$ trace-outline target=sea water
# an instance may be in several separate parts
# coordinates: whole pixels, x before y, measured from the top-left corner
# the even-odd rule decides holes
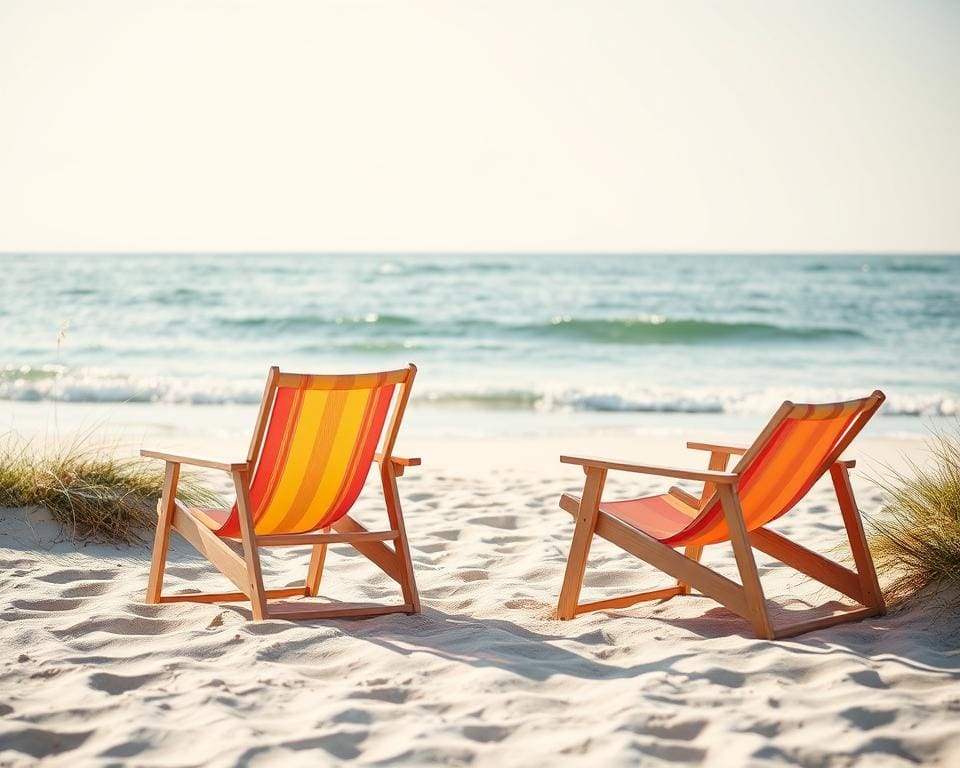
[[[467,420],[550,429],[550,414],[563,413],[588,425],[612,412],[631,422],[661,423],[665,414],[710,414],[750,418],[768,415],[782,400],[821,401],[863,395],[879,387],[889,395],[884,413],[892,430],[910,430],[960,411],[960,258],[945,256],[820,255],[317,255],[313,254],[211,255],[6,255],[0,257],[0,407],[9,411],[25,401],[111,404],[149,413],[149,406],[211,408],[258,403],[268,365],[304,372],[350,372],[396,368],[412,360],[420,367],[414,398],[438,425]]]

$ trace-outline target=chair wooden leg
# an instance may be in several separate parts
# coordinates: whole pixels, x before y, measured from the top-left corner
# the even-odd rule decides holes
[[[385,504],[391,528],[398,531],[398,536],[394,543],[394,547],[399,567],[400,584],[405,604],[411,605],[411,614],[418,614],[422,611],[403,518],[395,471],[391,462],[384,462],[381,472]]]
[[[699,562],[701,558],[703,550],[703,546],[693,545],[684,547],[684,555],[695,562]],[[691,592],[691,586],[682,580],[678,580],[677,583],[680,595],[689,595]]]
[[[306,595],[316,597],[319,593],[319,589],[328,545],[323,544],[313,546],[305,586],[305,591]],[[327,533],[331,530],[325,527],[322,533]]]
[[[258,551],[255,539],[254,525],[249,500],[249,476],[247,471],[240,471],[232,473],[237,496],[237,502],[242,541],[249,585],[252,612],[254,620],[264,620],[267,616],[267,607]]]
[[[710,457],[708,465],[708,469],[712,471],[726,471],[729,462],[730,454],[720,451],[712,451]],[[691,545],[684,548],[684,555],[696,562],[700,561],[703,550],[702,546]],[[701,506],[711,497],[716,488],[714,483],[706,482],[704,486],[700,499]],[[691,592],[691,585],[685,584],[682,580],[677,582],[681,590],[680,595],[689,595]]]
[[[575,617],[586,566],[599,512],[599,506],[607,473],[607,469],[601,468],[585,467],[586,479],[567,562],[556,614],[559,619],[567,620]]]
[[[718,492],[731,540],[746,599],[750,621],[758,637],[772,640],[775,636],[766,609],[765,600],[748,534],[744,522],[741,507],[735,490],[728,485],[718,485]]]
[[[830,470],[850,546],[854,559],[863,596],[863,604],[879,610],[881,614],[885,612],[885,605],[859,512],[856,503],[847,468],[842,463],[834,463]]]
[[[708,470],[722,472],[726,471],[729,462],[730,454],[722,451],[712,451],[709,459],[708,466]],[[711,482],[705,482],[700,497],[700,508],[711,498],[717,487],[715,483]]]
[[[160,602],[165,566],[167,557],[172,524],[175,507],[175,500],[180,468],[179,464],[167,462],[161,499],[158,505],[158,520],[156,529],[146,596],[146,603],[151,604],[156,604]]]

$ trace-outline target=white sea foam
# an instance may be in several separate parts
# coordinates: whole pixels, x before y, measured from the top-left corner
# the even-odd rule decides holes
[[[46,401],[88,403],[121,403],[125,402],[211,405],[260,402],[263,386],[262,381],[236,381],[228,379],[188,379],[132,376],[95,369],[66,372],[50,366],[43,372],[48,375],[38,375],[32,370],[6,371],[0,382],[0,399],[16,401]],[[19,376],[15,373],[29,374]]]
[[[796,402],[828,402],[863,396],[864,392],[851,390],[772,387],[756,390],[690,388],[683,390],[671,388],[566,388],[558,386],[538,388],[447,387],[425,384],[415,395],[415,399],[440,406],[467,404],[485,408],[534,410],[546,412],[565,411],[724,414],[766,414],[787,398]],[[86,403],[148,403],[210,405],[258,403],[262,395],[262,379],[138,377],[100,369],[69,371],[55,365],[34,369],[25,366],[0,372],[0,401],[48,401]],[[892,395],[883,408],[887,415],[926,416],[954,416],[960,413],[960,402],[951,394],[939,392],[920,392]]]

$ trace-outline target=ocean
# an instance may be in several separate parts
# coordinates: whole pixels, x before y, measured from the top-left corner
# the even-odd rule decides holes
[[[882,419],[890,431],[916,431],[960,412],[960,258],[948,256],[574,255],[6,255],[0,256],[0,413],[28,402],[108,404],[113,408],[213,409],[258,403],[266,370],[272,363],[294,371],[337,372],[389,369],[414,361],[420,370],[413,398],[436,428],[549,429],[556,424],[665,423],[683,413],[754,421],[771,413],[782,400],[815,401],[861,395],[881,387],[888,395]]]

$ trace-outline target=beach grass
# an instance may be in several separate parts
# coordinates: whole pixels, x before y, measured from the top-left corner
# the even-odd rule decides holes
[[[960,427],[953,433],[935,432],[928,443],[930,459],[922,464],[911,461],[903,472],[889,469],[886,477],[874,479],[888,496],[879,516],[870,519],[871,548],[881,577],[886,581],[885,592],[890,601],[899,602],[921,596],[933,598],[950,608],[960,608]]]
[[[163,468],[159,463],[124,457],[84,436],[62,445],[39,449],[26,442],[9,436],[0,446],[0,508],[45,507],[73,538],[128,543],[141,541],[144,530],[153,528],[156,522],[156,505],[163,487]],[[180,479],[177,496],[186,504],[202,506],[224,506],[224,501],[219,494],[205,486],[199,477],[183,474]]]

